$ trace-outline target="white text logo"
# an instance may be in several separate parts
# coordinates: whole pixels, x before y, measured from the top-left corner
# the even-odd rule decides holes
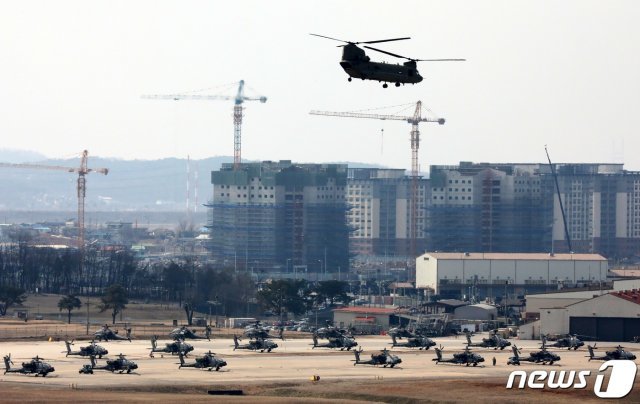
[[[519,377],[517,388],[522,389],[526,387],[534,389],[542,389],[546,387],[550,389],[566,389],[570,388],[579,389],[585,388],[587,385],[586,377],[590,375],[591,371],[586,370],[580,371],[556,371],[536,370],[528,374],[524,371],[513,371],[509,376],[506,387],[508,389],[512,389],[517,378]],[[611,367],[611,372],[608,384],[605,391],[602,390],[605,377],[605,374],[597,374],[594,389],[594,393],[601,398],[621,398],[626,396],[632,390],[635,379],[637,367],[635,362],[627,360],[611,360],[602,364],[597,372],[600,373]]]

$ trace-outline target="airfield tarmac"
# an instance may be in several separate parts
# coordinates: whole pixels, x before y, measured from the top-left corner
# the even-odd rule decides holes
[[[79,374],[78,370],[90,360],[76,356],[65,357],[66,349],[63,341],[13,341],[0,343],[0,355],[10,354],[16,366],[38,354],[55,367],[55,372],[45,378],[15,374],[0,375],[0,391],[16,391],[16,401],[25,401],[24,388],[51,388],[59,391],[167,392],[193,391],[212,389],[240,388],[249,391],[256,390],[258,386],[290,386],[305,385],[324,386],[323,398],[347,400],[349,395],[340,395],[341,389],[355,388],[373,391],[377,388],[405,386],[412,391],[402,400],[404,390],[391,394],[393,402],[422,402],[416,395],[421,384],[447,392],[447,401],[467,400],[461,394],[471,386],[492,385],[495,391],[513,399],[519,392],[506,390],[505,385],[512,370],[591,370],[594,376],[603,361],[588,361],[587,350],[583,347],[577,351],[555,348],[549,349],[561,356],[561,361],[551,367],[524,362],[518,367],[505,365],[508,359],[513,353],[509,346],[504,351],[474,347],[473,352],[481,354],[486,360],[477,367],[435,363],[432,359],[436,357],[433,348],[427,351],[405,348],[394,348],[390,350],[402,359],[402,365],[393,369],[353,364],[354,353],[323,348],[312,349],[310,338],[275,340],[280,347],[270,353],[233,349],[233,342],[231,338],[189,341],[195,348],[186,361],[211,350],[229,364],[218,372],[189,368],[178,369],[179,360],[177,356],[155,354],[155,358],[149,358],[150,341],[142,340],[98,343],[109,350],[109,358],[121,353],[138,364],[138,369],[132,375],[98,371],[91,375]],[[386,336],[359,336],[355,338],[363,350],[362,359],[368,359],[370,354],[390,346],[390,338]],[[453,338],[434,338],[436,342],[444,347],[444,358],[464,349],[465,337]],[[595,399],[592,380],[588,388],[581,391],[567,392],[549,391],[555,402],[564,396],[571,401],[571,394],[579,394],[581,401]],[[539,349],[539,341],[513,340],[525,357],[532,351]],[[596,354],[615,348],[617,343],[598,342]],[[640,355],[634,344],[626,344],[626,349]],[[75,341],[74,349],[87,345],[88,341]],[[630,398],[639,399],[638,388],[634,388]],[[315,384],[309,380],[316,374],[321,380]],[[158,341],[159,348],[171,341],[167,339]],[[487,335],[478,334],[473,337],[474,342]],[[5,395],[0,401],[10,401],[12,396]],[[498,364],[492,366],[493,356]],[[533,394],[542,391],[527,391]],[[331,396],[332,385],[335,395]],[[467,393],[473,395],[474,389]]]

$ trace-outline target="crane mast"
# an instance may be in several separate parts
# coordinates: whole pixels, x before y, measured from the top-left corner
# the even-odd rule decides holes
[[[412,257],[416,256],[417,223],[418,203],[419,156],[420,135],[419,128],[420,122],[432,122],[442,125],[446,122],[444,118],[436,118],[422,117],[422,105],[421,101],[417,101],[413,116],[403,116],[386,114],[376,114],[352,112],[336,112],[312,110],[309,114],[316,115],[355,118],[360,118],[384,120],[397,120],[404,121],[411,124],[410,140],[411,152],[411,204],[410,208],[411,216],[409,224],[410,234],[410,253]]]
[[[246,101],[259,101],[264,104],[268,98],[264,96],[250,97],[244,95],[244,80],[239,80],[237,92],[235,96],[219,95],[185,94],[143,95],[142,98],[147,99],[174,100],[234,100],[233,118],[234,126],[234,171],[239,168],[241,161],[241,140],[243,113],[243,103]]]
[[[558,180],[554,165],[552,163],[546,145],[545,146],[545,152],[547,156],[549,165],[554,181],[562,217],[565,236],[567,242],[568,250],[571,254],[573,252],[569,230],[567,224],[563,203]],[[553,252],[553,230],[552,233],[551,238],[552,254]]]
[[[28,169],[43,169],[63,171],[78,174],[77,187],[78,209],[78,246],[80,253],[80,265],[82,266],[84,256],[85,236],[85,207],[86,185],[86,175],[92,172],[95,172],[107,175],[109,170],[106,168],[88,168],[88,151],[84,150],[81,157],[80,167],[73,167],[55,166],[35,164],[24,164],[0,163],[0,167],[8,167]]]

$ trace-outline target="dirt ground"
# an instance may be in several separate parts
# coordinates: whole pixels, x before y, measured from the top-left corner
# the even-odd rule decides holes
[[[312,349],[310,339],[294,339],[276,340],[280,347],[270,354],[234,349],[231,338],[215,338],[210,341],[200,340],[191,343],[196,347],[190,359],[211,349],[228,362],[228,366],[218,372],[193,369],[178,369],[178,359],[170,355],[149,357],[149,340],[139,339],[129,342],[109,342],[100,344],[110,351],[110,358],[122,352],[140,366],[132,375],[97,371],[92,375],[79,374],[78,369],[89,360],[75,356],[65,357],[64,343],[53,341],[16,341],[0,342],[0,355],[10,354],[17,365],[36,355],[43,357],[57,370],[45,378],[14,374],[0,375],[0,402],[140,402],[177,400],[195,402],[214,400],[226,402],[318,402],[325,399],[334,402],[388,402],[401,403],[434,402],[462,402],[497,403],[504,402],[557,403],[594,402],[599,400],[593,392],[594,378],[602,362],[587,360],[585,349],[575,351],[555,350],[563,359],[552,367],[525,363],[517,370],[591,370],[592,375],[585,390],[521,389],[507,390],[505,386],[513,367],[506,365],[511,350],[474,349],[486,358],[485,366],[471,367],[434,363],[434,350],[420,351],[405,349],[392,349],[403,361],[399,368],[383,368],[353,364],[354,355],[350,352],[325,349]],[[365,358],[390,344],[387,336],[357,337]],[[437,338],[437,343],[444,345],[445,357],[463,349],[463,338]],[[242,389],[243,397],[207,395],[207,390]],[[513,341],[520,347],[524,356],[538,347],[537,341]],[[635,387],[625,401],[640,402],[640,386]],[[598,354],[614,347],[614,343],[598,342]],[[313,375],[320,376],[319,382],[310,381]],[[85,342],[77,342],[73,349],[78,349]],[[494,367],[490,362],[494,356],[498,364]],[[630,343],[627,348],[637,351]],[[166,338],[159,346],[170,341]]]
[[[47,402],[202,402],[206,401],[278,403],[301,402],[333,402],[343,403],[366,402],[419,403],[497,403],[518,401],[524,403],[586,403],[599,401],[593,391],[594,379],[602,362],[586,360],[586,349],[575,351],[553,349],[563,358],[552,366],[524,364],[517,370],[591,370],[587,388],[581,390],[521,389],[507,390],[505,386],[513,367],[505,364],[512,354],[511,350],[473,349],[485,357],[484,365],[473,367],[434,363],[434,349],[426,351],[397,348],[392,349],[403,361],[400,367],[394,369],[353,365],[354,353],[344,351],[312,348],[310,334],[285,332],[285,341],[277,340],[279,348],[269,353],[233,349],[232,335],[243,330],[214,329],[212,340],[187,341],[196,348],[187,361],[212,349],[229,364],[217,373],[188,368],[178,369],[178,357],[156,354],[155,358],[149,358],[150,335],[160,335],[159,348],[169,342],[168,333],[172,328],[172,318],[184,323],[184,314],[178,306],[132,302],[122,318],[133,327],[133,341],[99,343],[109,350],[111,359],[121,352],[140,366],[132,375],[97,371],[92,375],[79,374],[78,370],[89,361],[85,358],[65,355],[64,338],[76,339],[73,350],[85,345],[98,326],[110,320],[108,313],[99,313],[94,305],[90,306],[91,323],[87,333],[85,307],[74,313],[75,324],[65,325],[66,316],[57,310],[58,295],[30,295],[26,303],[33,318],[36,313],[44,314],[44,320],[19,321],[11,318],[0,319],[0,355],[9,354],[16,365],[38,354],[57,369],[46,378],[14,374],[0,375],[0,403]],[[391,344],[387,336],[355,337],[363,350],[363,359]],[[464,349],[464,338],[435,338],[436,342],[444,347],[445,358]],[[510,340],[521,348],[524,357],[539,347],[538,341]],[[207,394],[209,390],[242,390],[243,396],[219,396]],[[636,385],[624,402],[640,402],[640,386]],[[614,347],[616,343],[598,342],[598,355]],[[626,344],[629,350],[640,351],[640,345]],[[472,339],[478,340],[487,335],[479,334]],[[312,381],[313,376],[320,376],[320,381]],[[123,328],[121,323],[113,329]],[[491,365],[495,356],[496,366]]]

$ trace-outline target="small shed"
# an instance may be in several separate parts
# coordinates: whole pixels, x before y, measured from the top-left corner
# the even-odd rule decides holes
[[[462,306],[455,309],[454,313],[454,317],[457,319],[474,320],[489,321],[497,319],[497,308],[494,306],[486,304],[476,304],[472,305]]]

